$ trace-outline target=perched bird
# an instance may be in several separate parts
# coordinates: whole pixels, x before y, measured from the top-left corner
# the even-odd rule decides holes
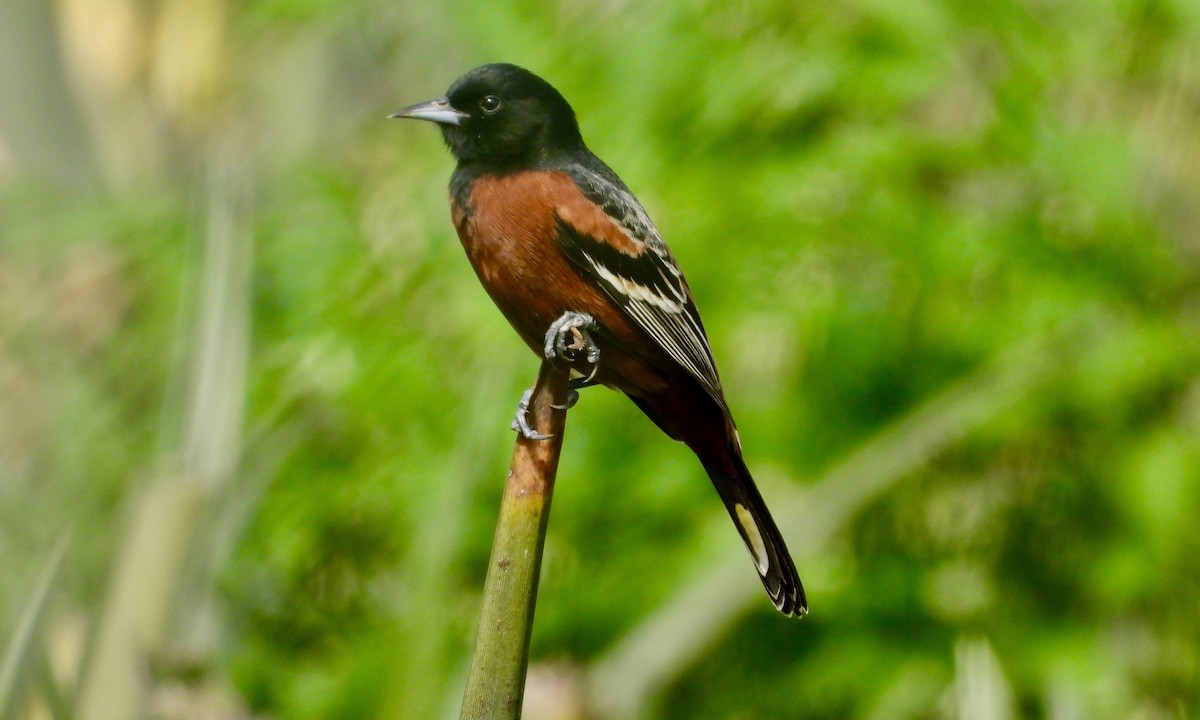
[[[476,68],[453,83],[445,97],[407,107],[389,116],[436,122],[457,163],[449,185],[453,221],[470,262],[487,292],[524,341],[539,355],[570,361],[576,388],[598,383],[622,391],[667,435],[686,444],[702,463],[735,524],[774,605],[787,616],[807,613],[805,593],[789,553],[743,459],[739,437],[725,400],[710,345],[688,285],[674,257],[646,213],[624,182],[585,146],[573,109],[559,92],[542,78],[511,64],[491,64]],[[523,404],[513,427],[537,438],[525,422]]]

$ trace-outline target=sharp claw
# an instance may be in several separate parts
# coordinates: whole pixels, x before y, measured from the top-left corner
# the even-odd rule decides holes
[[[575,406],[579,399],[579,393],[573,389],[569,389],[565,401],[562,405],[555,404],[551,404],[550,407],[560,410],[568,410]]]
[[[590,361],[592,365],[590,373],[584,378],[582,380],[583,384],[586,385],[591,384],[595,378],[599,367],[598,364],[598,350],[597,352],[597,361]]]
[[[552,438],[553,434],[540,434],[529,425],[527,414],[532,394],[532,388],[524,391],[518,404],[517,411],[511,426],[511,429],[518,432],[527,439],[536,441]]]

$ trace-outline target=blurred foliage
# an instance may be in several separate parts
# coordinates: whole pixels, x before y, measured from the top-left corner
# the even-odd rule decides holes
[[[19,623],[60,538],[72,535],[43,620],[48,672],[24,673],[25,718],[70,699],[97,664],[86,649],[108,622],[142,498],[191,471],[205,334],[206,253],[223,230],[220,198],[231,193],[236,243],[251,253],[249,354],[222,387],[243,408],[233,469],[206,483],[170,588],[170,612],[152,646],[144,716],[192,717],[167,701],[180,687],[236,713],[286,718],[454,717],[510,444],[507,421],[537,366],[476,285],[448,221],[444,187],[452,163],[432,128],[383,120],[397,106],[439,95],[457,75],[483,61],[510,60],[544,75],[574,103],[587,141],[637,192],[677,254],[698,297],[748,453],[768,499],[800,498],[814,479],[965,377],[1034,338],[1049,338],[1062,356],[1035,390],[856,507],[821,547],[793,547],[812,600],[811,618],[788,623],[758,597],[748,612],[721,615],[711,642],[639,711],[651,718],[1195,717],[1200,704],[1200,448],[1200,5],[1190,0],[727,2],[442,2],[5,0],[0,43],[0,388],[0,639]],[[594,665],[737,542],[697,463],[612,392],[589,390],[572,413],[549,534],[526,717],[575,717]],[[758,593],[750,564],[736,580]]]

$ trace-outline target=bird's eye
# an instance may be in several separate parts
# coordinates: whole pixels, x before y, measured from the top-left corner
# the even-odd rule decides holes
[[[487,95],[480,100],[479,106],[484,113],[490,114],[499,110],[502,104],[500,98],[494,95]]]

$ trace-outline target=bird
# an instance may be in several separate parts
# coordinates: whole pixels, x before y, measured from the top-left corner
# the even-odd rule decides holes
[[[666,435],[685,444],[699,459],[735,525],[774,606],[785,615],[800,617],[809,612],[805,592],[789,551],[744,460],[740,438],[728,406],[707,335],[690,288],[674,256],[634,193],[584,142],[574,110],[561,93],[540,76],[510,63],[477,66],[452,83],[445,96],[408,106],[388,116],[435,122],[457,164],[449,181],[451,218],[471,265],[491,299],[528,346],[541,357],[566,359],[572,370],[572,389],[601,384],[624,393]],[[532,439],[540,438],[524,420],[529,392],[525,392],[513,427]]]

